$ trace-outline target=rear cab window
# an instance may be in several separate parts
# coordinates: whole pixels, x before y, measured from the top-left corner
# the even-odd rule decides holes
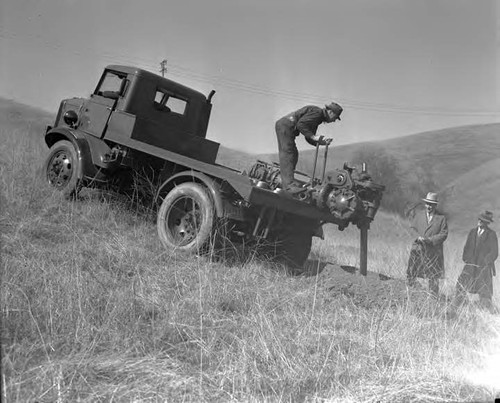
[[[180,115],[185,115],[187,107],[187,102],[186,100],[176,96],[168,91],[163,89],[157,89],[154,100],[154,107],[158,110],[168,113],[172,113]]]

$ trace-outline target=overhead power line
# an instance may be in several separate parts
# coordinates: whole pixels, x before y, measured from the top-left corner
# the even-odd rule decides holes
[[[301,102],[320,103],[330,100],[332,95],[288,91],[259,86],[243,81],[224,77],[220,75],[214,75],[203,73],[169,62],[168,73],[173,76],[180,77],[224,87],[239,91]],[[450,116],[486,117],[490,116],[500,118],[500,111],[446,108],[440,107],[427,107],[364,101],[335,97],[337,101],[350,109],[389,113],[403,113],[427,115]],[[23,33],[23,38],[27,37],[57,51],[62,50],[66,53],[70,52],[82,58],[85,53],[91,53],[113,64],[122,64],[135,65],[151,71],[158,71],[157,64],[148,59],[122,54],[115,51],[97,52],[92,48],[69,49],[61,43],[54,43],[44,40],[37,35]],[[0,34],[0,38],[17,41],[21,40],[18,34],[2,30]],[[164,76],[167,71],[167,59],[160,61],[160,73]]]
[[[236,80],[228,79],[218,76],[202,74],[178,65],[170,64],[171,74],[203,82],[216,83],[222,86],[258,94],[306,102],[323,102],[330,99],[331,96],[317,94],[286,91],[256,86],[248,83]],[[411,113],[431,115],[470,116],[495,116],[500,117],[500,111],[485,111],[465,109],[429,108],[430,107],[412,106],[370,102],[340,98],[335,98],[342,104],[353,109],[372,111],[400,113]]]

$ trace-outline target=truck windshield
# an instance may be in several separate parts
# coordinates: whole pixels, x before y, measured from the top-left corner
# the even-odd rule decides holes
[[[107,71],[104,75],[97,89],[96,90],[95,94],[108,98],[117,99],[121,95],[120,92],[122,88],[122,82],[126,77],[110,71]]]

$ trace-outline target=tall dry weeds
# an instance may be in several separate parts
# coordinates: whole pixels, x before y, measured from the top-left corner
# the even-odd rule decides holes
[[[486,378],[499,369],[490,358],[500,352],[499,318],[477,310],[473,305],[463,307],[454,320],[447,320],[442,309],[432,299],[415,302],[410,299],[398,305],[358,306],[349,295],[333,296],[321,276],[291,277],[279,267],[252,259],[236,263],[213,262],[203,258],[184,258],[162,248],[157,238],[154,219],[118,199],[89,192],[83,199],[69,202],[47,187],[39,173],[45,150],[39,135],[40,127],[21,126],[15,131],[1,131],[0,153],[2,254],[1,267],[2,381],[4,401],[238,401],[341,401],[350,402],[465,401],[490,400],[499,394],[498,385]],[[404,276],[409,234],[400,218],[382,213],[371,229],[368,269],[396,277]],[[313,260],[354,266],[358,265],[358,233],[350,229],[343,232],[329,229],[326,242],[314,244]],[[446,246],[448,267],[456,277],[460,241],[451,239]],[[454,279],[443,287],[450,294]]]

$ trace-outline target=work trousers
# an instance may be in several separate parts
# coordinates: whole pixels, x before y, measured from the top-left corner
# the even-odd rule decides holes
[[[278,143],[280,168],[282,184],[282,188],[286,189],[293,184],[294,178],[294,173],[298,160],[298,151],[295,142],[295,130],[290,124],[290,122],[280,120],[276,123],[275,127]]]

